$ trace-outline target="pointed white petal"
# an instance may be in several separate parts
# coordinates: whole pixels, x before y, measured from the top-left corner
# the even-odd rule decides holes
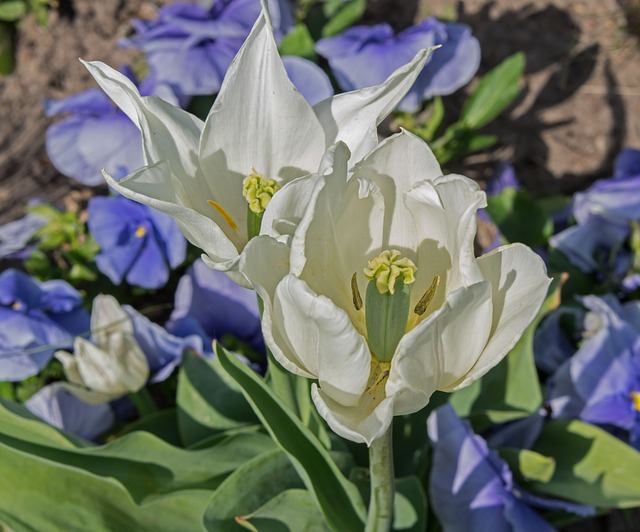
[[[105,346],[110,335],[117,331],[132,334],[134,330],[132,321],[113,296],[100,294],[95,298],[92,305],[91,320],[91,332],[92,338],[95,344],[101,346]]]
[[[197,150],[203,123],[196,117],[164,101],[156,96],[141,97],[137,89],[128,78],[101,62],[82,62],[101,87],[141,130],[145,160],[148,165],[163,160],[168,160],[172,173],[182,179],[192,179],[198,171]]]
[[[475,365],[451,390],[463,388],[481,377],[503,359],[518,341],[526,328],[535,317],[546,296],[551,281],[546,274],[546,268],[541,257],[522,244],[514,244],[500,248],[478,259],[479,266],[485,279],[491,283],[493,306],[491,335],[481,356]]]
[[[369,376],[371,364],[371,355],[364,337],[356,331],[346,313],[329,299],[315,294],[306,284],[295,276],[289,274],[277,285],[274,306],[274,318],[281,327],[288,343],[296,354],[304,370],[317,377],[321,389],[328,395],[343,405],[352,406],[356,404],[365,390]]]
[[[225,262],[238,256],[237,246],[244,246],[246,239],[242,241],[238,235],[233,243],[219,226],[212,219],[217,213],[214,208],[210,208],[212,216],[208,217],[190,207],[183,204],[180,198],[176,197],[170,172],[167,163],[161,162],[134,172],[120,181],[116,181],[108,175],[104,174],[108,184],[119,193],[128,198],[156,209],[174,218],[186,238],[192,243],[201,249],[215,262]],[[219,224],[225,224],[224,219],[218,214]]]
[[[206,168],[216,183],[217,195],[225,199],[225,208],[232,214],[246,209],[246,202],[242,195],[242,180],[254,169],[259,173],[282,184],[315,171],[325,149],[324,133],[312,109],[289,80],[281,60],[270,28],[263,12],[256,22],[249,36],[228,70],[220,91],[205,123],[199,150],[202,169]]]
[[[360,160],[377,145],[377,126],[398,104],[411,87],[434,48],[418,52],[412,61],[396,70],[384,83],[380,85],[338,95],[318,103],[313,107],[318,117],[326,134],[327,146],[339,141],[345,142],[349,147],[352,153],[352,161],[356,162]]]

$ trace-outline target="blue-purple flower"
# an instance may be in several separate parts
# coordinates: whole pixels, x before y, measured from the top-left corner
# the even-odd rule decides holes
[[[147,62],[152,69],[156,71],[160,81],[171,86],[178,94],[188,96],[214,94],[218,92],[227,69],[248,35],[260,12],[259,0],[218,0],[210,3],[210,7],[186,2],[176,2],[159,9],[156,20],[136,20],[132,21],[135,31],[128,39],[121,41],[121,45],[139,48],[145,53]],[[293,19],[285,0],[269,0],[269,6],[276,34],[282,36],[292,25]]]
[[[23,217],[0,226],[0,259],[7,258],[23,259],[29,256],[31,247],[29,244],[39,229],[47,224],[47,220],[42,216],[35,213],[28,213]]]
[[[197,260],[180,281],[175,296],[175,307],[166,328],[177,336],[197,335],[202,338],[205,351],[210,354],[213,339],[222,340],[225,335],[231,334],[237,339],[247,343],[250,347],[261,353],[265,351],[260,324],[260,317],[256,294],[251,290],[241,287],[233,282],[223,273],[208,268],[202,260]]]
[[[86,185],[95,186],[104,184],[103,168],[117,180],[143,165],[142,144],[141,135],[135,124],[119,109],[113,104],[107,95],[97,88],[91,88],[71,96],[58,100],[49,100],[45,102],[45,113],[51,117],[65,114],[64,118],[51,125],[46,132],[46,150],[51,161],[58,171]],[[172,103],[177,103],[177,99],[168,86],[158,83],[153,71],[138,85],[135,77],[129,69],[123,68],[123,73],[136,84],[143,95],[155,94]]]
[[[82,299],[79,293],[66,283],[58,280],[38,283],[22,272],[10,268],[0,275],[0,360],[0,381],[19,381],[36,374],[50,361],[56,349],[69,346],[73,341],[73,335],[85,333],[89,330],[89,317],[82,307]]]
[[[555,530],[532,507],[551,510],[560,509],[585,516],[593,514],[593,508],[557,500],[544,499],[527,492],[516,484],[507,465],[494,451],[489,449],[485,440],[473,433],[468,423],[459,419],[450,405],[446,405],[432,412],[428,420],[428,432],[433,444],[432,469],[429,482],[430,500],[432,507],[446,532],[478,532],[490,529],[494,532],[506,532],[521,531],[534,532]]]
[[[451,94],[469,82],[477,71],[480,63],[480,46],[467,25],[444,23],[433,18],[429,18],[395,35],[391,26],[385,23],[372,26],[355,26],[336,36],[322,39],[316,43],[316,51],[327,59],[339,85],[343,90],[348,91],[379,84],[396,69],[407,62],[421,49],[441,44],[441,48],[434,52],[412,88],[399,106],[402,111],[416,112],[423,102],[435,96]]]
[[[592,332],[592,336],[587,338],[573,357],[563,364],[554,375],[549,384],[549,396],[554,418],[578,418],[607,428],[640,450],[640,319],[640,303],[633,302],[624,307],[616,304],[613,299],[603,299],[591,296],[583,299],[585,305],[592,308],[592,313],[586,320]]]
[[[290,80],[311,106],[334,95],[334,91],[331,83],[328,77],[320,67],[311,61],[297,56],[283,56],[282,59],[285,69]]]
[[[54,383],[43,388],[25,402],[25,407],[35,415],[52,426],[88,440],[94,440],[111,428],[114,422],[114,414],[109,404],[103,404],[91,405],[84,402],[68,390],[68,386],[62,383]]]
[[[94,197],[89,201],[88,212],[88,229],[102,249],[96,257],[97,266],[113,283],[118,285],[124,280],[131,285],[152,289],[164,286],[169,278],[169,273],[184,261],[186,253],[186,242],[175,222],[167,215],[123,197]]]

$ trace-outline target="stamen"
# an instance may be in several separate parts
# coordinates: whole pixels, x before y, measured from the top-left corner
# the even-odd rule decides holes
[[[234,220],[222,206],[216,202],[208,199],[207,203],[217,210],[218,212],[225,220],[234,232],[238,227]]]
[[[375,258],[368,262],[368,268],[363,269],[365,276],[371,281],[375,279],[377,288],[380,294],[384,294],[389,292],[393,295],[395,290],[396,279],[401,278],[404,284],[410,284],[415,281],[414,274],[418,268],[415,265],[409,258],[401,257],[400,251],[396,250],[387,250],[382,252]]]
[[[351,286],[353,305],[357,311],[361,310],[363,304],[361,296],[359,292],[357,281],[357,275],[355,271],[351,279]]]
[[[633,405],[634,409],[639,412],[640,412],[640,391],[633,391],[629,393],[629,397],[631,398]]]
[[[19,311],[23,309],[23,305],[21,302],[17,301],[16,301],[12,303],[11,308],[16,311]]]
[[[422,297],[416,305],[414,309],[415,314],[419,315],[419,316],[423,315],[435,296],[440,280],[440,276],[436,275],[433,280],[430,286]]]
[[[140,238],[144,237],[147,233],[147,231],[145,227],[141,225],[141,226],[138,227],[135,232],[135,236],[138,238]]]

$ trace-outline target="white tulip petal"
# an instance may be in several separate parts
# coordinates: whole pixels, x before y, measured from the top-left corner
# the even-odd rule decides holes
[[[359,161],[377,145],[377,134],[376,127],[390,112],[394,110],[413,84],[434,48],[430,48],[417,53],[412,61],[396,70],[385,82],[380,85],[337,95],[315,105],[314,109],[326,134],[327,146],[341,140],[347,144],[352,153],[352,161]]]
[[[373,411],[365,406],[345,406],[332,399],[324,390],[313,384],[311,391],[312,398],[317,409],[322,418],[326,420],[332,430],[337,434],[351,441],[358,443],[365,443],[369,446],[376,439],[382,436],[390,426],[394,415],[394,409],[395,397],[388,397],[382,400]]]
[[[484,349],[491,330],[492,308],[490,283],[484,281],[468,287],[459,289],[449,295],[443,306],[403,337],[398,345],[392,361],[390,376],[386,386],[387,397],[401,393],[396,406],[397,413],[408,414],[419,410],[425,406],[433,392],[437,389],[445,390],[457,381],[473,367]]]
[[[540,256],[522,244],[512,244],[498,249],[477,259],[484,278],[492,284],[493,318],[491,336],[483,353],[475,365],[450,391],[454,391],[467,386],[484,375],[507,355],[517,342],[536,315],[546,296],[551,279],[547,277],[544,263]]]
[[[290,274],[285,277],[276,288],[276,296],[274,302],[274,319],[278,321],[286,335],[287,341],[303,365],[303,369],[316,376],[322,390],[336,401],[345,406],[353,406],[358,402],[366,387],[371,367],[371,355],[364,337],[357,332],[346,313],[329,299],[315,294],[305,282]]]
[[[91,332],[92,338],[95,344],[103,346],[107,344],[110,335],[117,331],[123,333],[133,334],[134,330],[132,321],[124,310],[113,296],[107,295],[98,295],[94,300],[92,305],[91,322]]]
[[[72,354],[65,351],[57,351],[54,356],[63,366],[63,370],[68,381],[73,384],[82,385],[83,383],[82,377],[79,372],[77,362],[75,358]]]
[[[166,163],[161,162],[151,166],[142,168],[117,182],[107,174],[104,174],[108,184],[115,190],[127,198],[149,206],[174,218],[186,238],[192,243],[201,249],[215,262],[224,262],[237,257],[238,253],[236,246],[212,219],[216,213],[214,209],[210,209],[212,214],[210,218],[187,206],[180,204],[175,194],[171,177]],[[236,239],[236,243],[243,246],[247,242]],[[220,216],[220,225],[225,223]]]
[[[242,179],[253,171],[282,184],[315,171],[325,149],[325,136],[321,126],[311,107],[293,85],[287,76],[270,28],[263,11],[227,72],[221,88],[204,126],[199,151],[202,168],[208,168],[218,188],[217,196],[225,200],[224,206],[231,214],[248,209],[242,194]]]
[[[141,97],[138,91],[131,81],[120,73],[101,62],[87,62],[83,63],[100,86],[140,129],[143,137],[143,147],[146,163],[150,164],[163,160],[169,161],[172,173],[181,179],[192,180],[199,170],[197,159],[197,148],[203,124],[201,120],[185,111],[166,102],[156,96]]]
[[[316,378],[306,369],[289,343],[283,330],[282,325],[274,315],[273,306],[276,288],[281,281],[289,272],[289,247],[267,235],[261,235],[252,239],[243,252],[240,259],[240,270],[247,278],[251,280],[251,284],[263,302],[263,314],[261,320],[263,334],[265,342],[278,362],[286,369],[295,374],[308,378]]]

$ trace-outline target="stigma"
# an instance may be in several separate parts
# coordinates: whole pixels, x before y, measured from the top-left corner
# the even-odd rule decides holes
[[[250,211],[256,214],[262,214],[266,209],[273,195],[280,189],[279,185],[272,179],[265,179],[263,175],[259,174],[252,168],[251,173],[243,179],[243,195],[247,201]]]
[[[370,281],[375,281],[376,288],[380,294],[384,294],[388,292],[393,295],[395,291],[396,282],[399,278],[406,285],[413,283],[415,279],[414,275],[417,269],[414,263],[408,258],[402,257],[400,251],[396,250],[385,250],[376,257],[368,262],[368,268],[364,269],[365,277]]]

